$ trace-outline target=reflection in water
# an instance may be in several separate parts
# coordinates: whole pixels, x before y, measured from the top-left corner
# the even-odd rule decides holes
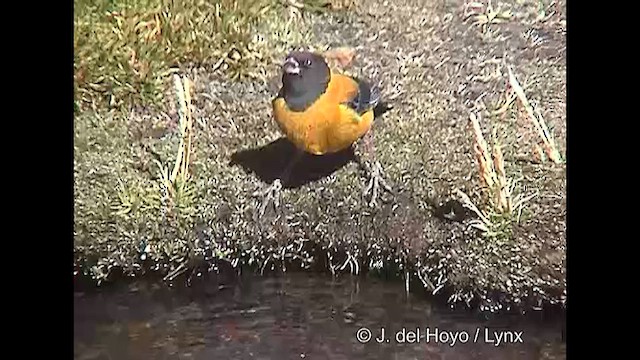
[[[139,283],[97,293],[75,293],[75,359],[366,359],[524,359],[565,358],[563,345],[560,319],[554,323],[519,319],[505,316],[482,322],[476,317],[430,306],[426,300],[406,296],[401,285],[349,278],[332,279],[308,274],[288,274],[282,278],[246,277],[233,286],[223,287],[214,281],[203,279],[189,288],[171,289],[158,285]],[[359,342],[357,336],[366,338],[369,332],[361,328],[370,329],[371,340],[367,343]],[[379,343],[382,327],[386,339]]]

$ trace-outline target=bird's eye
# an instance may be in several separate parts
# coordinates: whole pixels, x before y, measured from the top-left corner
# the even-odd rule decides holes
[[[305,60],[304,64],[306,65],[304,66],[311,66],[312,63],[310,59],[306,59],[308,60]]]

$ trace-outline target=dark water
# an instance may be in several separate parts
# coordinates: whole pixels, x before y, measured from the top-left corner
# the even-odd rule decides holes
[[[507,316],[501,316],[487,320],[482,316],[464,313],[432,305],[425,299],[405,294],[403,285],[347,277],[333,280],[329,277],[304,274],[289,274],[271,278],[247,276],[224,287],[217,281],[201,279],[190,287],[171,288],[145,283],[129,284],[96,292],[76,292],[74,316],[74,350],[76,359],[564,359],[565,355],[561,318],[554,321]],[[373,339],[366,343],[358,342],[357,333],[360,328],[370,329]],[[382,326],[389,341],[377,342]],[[395,333],[405,328],[405,336],[395,339]],[[508,340],[498,345],[497,332]],[[450,336],[446,332],[457,335],[456,341]]]

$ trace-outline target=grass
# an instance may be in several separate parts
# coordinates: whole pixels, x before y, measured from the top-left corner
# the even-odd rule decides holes
[[[478,116],[472,112],[470,118],[474,136],[474,149],[479,169],[480,180],[488,200],[488,210],[484,211],[479,210],[465,193],[458,189],[458,194],[461,198],[464,205],[476,214],[478,218],[471,221],[471,226],[482,231],[484,236],[490,238],[499,238],[508,239],[512,237],[510,232],[512,223],[519,223],[525,203],[536,195],[535,194],[524,197],[520,194],[516,194],[517,181],[506,175],[503,152],[496,136],[494,139],[493,152],[490,151],[480,127]]]
[[[557,164],[559,164],[563,162],[562,158],[558,150],[553,137],[546,124],[539,109],[534,109],[527,98],[523,89],[514,74],[510,66],[508,69],[510,90],[511,89],[525,109],[529,119],[533,125],[543,144],[545,153],[546,153],[550,160]]]
[[[234,76],[241,76],[248,58],[251,29],[269,2],[265,0],[226,0],[210,1],[200,0],[192,2],[156,0],[111,1],[103,0],[75,0],[74,33],[74,80],[77,107],[89,107],[94,109],[106,106],[115,107],[132,104],[153,105],[163,102],[163,92],[167,87],[168,75],[178,67],[191,64],[207,65],[224,70]]]
[[[192,82],[187,78],[174,75],[174,86],[179,106],[179,118],[180,142],[172,172],[169,172],[169,168],[164,166],[158,161],[155,161],[160,169],[160,176],[163,193],[171,206],[175,204],[188,206],[192,199],[192,192],[188,182],[189,182],[191,175],[189,171],[190,159],[192,148],[192,134],[193,128],[192,105],[191,101],[193,88]]]
[[[507,239],[511,238],[512,225],[520,222],[522,213],[526,203],[534,197],[535,193],[525,196],[517,192],[518,179],[508,176],[505,170],[505,163],[502,146],[496,133],[499,126],[494,126],[493,147],[489,147],[481,128],[479,115],[472,111],[469,115],[473,137],[474,151],[479,171],[480,183],[488,200],[485,212],[480,210],[465,193],[459,190],[457,192],[464,205],[479,217],[470,224],[481,231],[485,237]],[[508,80],[508,85],[504,103],[494,110],[489,112],[491,117],[495,118],[511,110],[516,100],[524,107],[527,118],[532,125],[540,139],[542,146],[535,145],[533,155],[534,159],[543,161],[548,157],[553,163],[558,164],[563,162],[554,140],[543,118],[539,109],[534,109],[527,98],[524,90],[516,78],[511,67],[507,66]],[[476,104],[475,108],[486,109],[484,105]]]
[[[522,293],[525,288],[523,280],[531,276],[530,270],[538,265],[522,254],[524,249],[532,249],[539,245],[514,233],[523,229],[523,223],[539,222],[540,211],[525,211],[533,199],[541,195],[541,189],[527,190],[522,184],[527,183],[531,186],[531,181],[523,181],[522,170],[514,161],[513,155],[507,165],[505,149],[510,155],[516,151],[510,148],[524,141],[513,139],[529,130],[537,137],[537,148],[529,154],[529,159],[518,159],[529,164],[540,164],[547,158],[551,160],[551,168],[563,164],[560,153],[541,114],[540,105],[535,110],[527,98],[524,89],[517,80],[511,67],[506,65],[504,60],[495,62],[499,67],[493,74],[494,80],[501,80],[507,86],[502,101],[494,103],[495,107],[488,108],[482,101],[483,96],[478,97],[473,108],[469,113],[470,132],[477,169],[477,177],[484,196],[477,206],[465,192],[457,189],[457,196],[461,199],[461,203],[477,217],[469,221],[467,225],[478,230],[481,237],[470,242],[471,250],[468,254],[478,263],[472,270],[477,273],[464,280],[473,283],[474,293],[491,292],[486,285],[492,283],[495,288],[515,294]],[[524,299],[523,295],[514,296],[515,304]],[[489,309],[497,305],[488,303],[481,306]],[[490,142],[485,139],[485,132],[491,133]],[[529,239],[535,239],[534,231],[530,230]],[[540,153],[547,154],[547,157],[540,157]],[[509,145],[504,144],[505,139],[509,140]],[[536,143],[535,139],[529,139],[532,143]],[[454,297],[462,297],[458,292]],[[521,126],[530,125],[527,129]],[[479,79],[477,75],[471,79]]]
[[[128,274],[145,273],[144,262],[153,270],[165,267],[168,280],[182,273],[194,258],[210,259],[229,256],[242,246],[210,238],[205,247],[194,229],[215,216],[213,212],[220,203],[217,189],[210,187],[211,175],[218,173],[218,163],[207,161],[205,156],[215,142],[195,130],[208,127],[203,118],[194,116],[193,82],[180,72],[204,66],[207,73],[215,73],[226,79],[263,76],[258,69],[267,67],[271,53],[280,53],[297,42],[304,42],[306,32],[297,30],[294,24],[280,17],[282,8],[280,2],[264,0],[231,0],[184,2],[154,1],[79,1],[75,3],[74,82],[76,92],[74,189],[75,193],[75,242],[76,264],[99,283],[105,281],[116,267]],[[176,130],[169,120],[172,109],[176,109]]]
[[[221,0],[216,2],[164,3],[157,1],[76,2],[76,28],[75,207],[74,238],[76,265],[98,282],[105,281],[116,268],[131,276],[156,270],[169,281],[191,269],[194,261],[221,258],[263,269],[319,266],[335,273],[395,269],[408,276],[413,264],[426,289],[470,300],[483,298],[496,289],[523,300],[537,287],[540,299],[562,299],[563,284],[563,164],[533,162],[535,156],[551,159],[563,149],[563,87],[561,62],[536,60],[548,44],[561,48],[552,35],[563,30],[562,17],[549,15],[537,22],[546,32],[510,26],[527,19],[536,20],[538,7],[529,6],[535,14],[522,16],[522,7],[514,6],[509,26],[499,26],[487,8],[487,32],[497,36],[482,36],[480,27],[465,22],[464,7],[430,2],[422,13],[391,0],[390,11],[374,6],[359,6],[335,13],[326,12],[354,2]],[[298,176],[325,174],[283,192],[284,217],[271,214],[256,222],[255,199],[249,195],[270,181],[269,170],[287,159],[277,141],[280,135],[270,118],[270,102],[281,56],[300,45],[325,52],[335,66],[379,82],[393,108],[376,123],[376,153],[399,197],[372,211],[360,197],[365,181],[352,162],[328,170],[323,161],[302,163]],[[426,197],[443,204],[457,196],[455,189],[463,189],[468,196],[465,205],[478,215],[477,221],[447,221],[431,214]],[[483,96],[488,105],[469,112],[469,104]],[[508,51],[515,70],[505,67],[500,57]],[[528,41],[519,34],[527,31],[543,39],[537,42]],[[508,75],[512,70],[524,79],[522,85]],[[475,117],[470,133],[460,128]],[[527,163],[517,162],[524,150]],[[468,231],[469,223],[481,231]],[[319,257],[316,248],[328,252]]]
[[[214,242],[205,252],[200,245],[194,231],[199,219],[198,210],[204,196],[202,176],[194,177],[192,166],[195,155],[193,109],[192,98],[193,82],[185,76],[174,75],[174,89],[178,112],[178,128],[174,135],[168,133],[158,141],[149,142],[149,134],[137,135],[138,130],[144,132],[145,123],[153,129],[153,125],[159,120],[135,115],[126,116],[121,112],[97,113],[87,112],[76,118],[76,158],[75,167],[76,195],[76,254],[82,262],[98,256],[98,261],[89,268],[90,274],[100,283],[108,278],[113,268],[120,268],[129,273],[144,271],[141,265],[143,261],[169,264],[167,279],[171,279],[187,270],[187,265],[196,257],[207,259],[225,257],[231,252]]]
[[[479,26],[482,30],[483,33],[486,33],[491,25],[503,23],[511,19],[512,15],[510,10],[504,10],[499,6],[494,8],[491,0],[488,0],[486,4],[479,2],[470,2],[465,5],[465,17],[473,18],[475,26]]]

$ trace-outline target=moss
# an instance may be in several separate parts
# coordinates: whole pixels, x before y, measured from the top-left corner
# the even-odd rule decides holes
[[[531,102],[541,109],[563,154],[564,150],[564,39],[562,13],[536,21],[537,6],[511,5],[514,17],[506,23],[490,24],[485,32],[464,18],[462,9],[447,2],[418,7],[418,1],[394,0],[384,5],[363,3],[344,12],[304,13],[304,17],[284,22],[287,9],[273,5],[261,12],[262,21],[249,27],[246,62],[237,65],[247,76],[236,77],[230,72],[211,71],[211,67],[186,67],[183,73],[195,82],[193,144],[190,167],[191,177],[180,197],[163,194],[159,166],[173,166],[180,140],[175,95],[164,87],[161,110],[138,103],[124,111],[78,111],[75,121],[75,247],[77,265],[100,281],[116,267],[128,274],[156,271],[170,278],[189,269],[195,260],[219,258],[254,265],[258,270],[306,268],[347,272],[410,275],[412,283],[453,302],[469,302],[490,309],[564,303],[566,296],[565,259],[565,165],[535,160],[532,150],[538,142],[515,104],[498,117],[490,113],[503,105],[507,91],[504,61],[512,65]],[[352,71],[379,83],[392,108],[377,119],[374,131],[376,155],[397,195],[373,210],[361,196],[366,182],[350,151],[327,157],[309,156],[294,169],[291,182],[285,185],[280,212],[256,217],[257,200],[250,195],[272,181],[291,155],[292,145],[283,140],[271,118],[270,100],[278,81],[277,61],[291,48],[305,44],[317,49],[338,45],[360,47]],[[482,184],[474,151],[474,134],[469,125],[469,113],[472,109],[482,116],[481,131],[490,142],[494,133],[502,146],[506,177],[520,179],[517,194],[538,194],[526,203],[521,217],[491,212],[492,204]],[[473,228],[473,213],[463,210],[456,190],[462,190],[483,212],[490,213],[497,230],[492,237]],[[534,28],[546,33],[545,42],[533,46],[524,33]],[[448,211],[459,212],[454,221],[444,218]],[[114,79],[118,72],[104,69]],[[143,91],[135,87],[135,98]]]

